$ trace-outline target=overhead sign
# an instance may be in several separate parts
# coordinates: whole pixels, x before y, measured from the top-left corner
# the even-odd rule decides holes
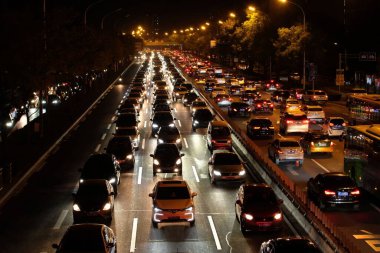
[[[360,52],[359,55],[359,61],[376,61],[376,52]]]
[[[336,85],[339,86],[343,86],[344,84],[344,69],[336,69]]]

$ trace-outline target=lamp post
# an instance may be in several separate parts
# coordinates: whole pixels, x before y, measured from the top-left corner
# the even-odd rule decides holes
[[[104,16],[103,17],[101,21],[101,30],[103,30],[104,24],[104,22],[105,18],[113,14],[122,10],[122,8],[120,8],[115,10],[111,12],[110,12]]]
[[[105,0],[101,0],[97,1],[93,3],[92,3],[89,5],[88,6],[85,11],[84,16],[84,28],[86,32],[87,24],[87,13],[89,10],[90,9],[94,6],[104,1]]]
[[[294,5],[300,9],[303,15],[303,28],[304,34],[306,31],[306,17],[303,7],[298,4],[294,2],[287,0],[278,0],[283,3],[289,2],[289,3]],[[303,89],[305,89],[306,83],[306,56],[305,49],[304,47],[303,56]]]

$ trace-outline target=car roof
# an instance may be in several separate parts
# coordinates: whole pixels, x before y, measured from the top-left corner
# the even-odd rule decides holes
[[[210,124],[214,126],[224,126],[228,127],[228,125],[226,121],[221,121],[217,120],[215,121],[216,120],[210,122]]]
[[[180,180],[174,179],[176,180],[168,179],[164,179],[166,180],[161,180],[156,183],[157,187],[187,187],[188,185],[186,181],[184,180]]]
[[[277,138],[277,140],[279,140],[281,142],[297,142],[298,143],[297,139],[289,137],[280,137],[282,138]]]

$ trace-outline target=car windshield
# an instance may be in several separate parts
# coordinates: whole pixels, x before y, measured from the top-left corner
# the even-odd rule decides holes
[[[65,235],[61,243],[61,249],[67,252],[104,252],[104,246],[103,239],[101,235],[100,229],[97,230],[93,229],[87,229],[83,230],[75,229],[76,230],[71,230],[67,233]]]
[[[212,130],[212,135],[215,136],[228,136],[230,135],[230,131],[228,127],[220,126],[214,126]]]
[[[294,141],[280,141],[280,147],[299,147],[301,146],[297,143],[299,142]]]
[[[335,125],[341,125],[345,122],[344,121],[343,119],[331,119],[330,122],[331,123]]]
[[[212,117],[213,117],[211,113],[208,109],[204,110],[200,110],[200,109],[196,111],[194,116],[195,118],[206,119],[212,119]]]
[[[323,91],[315,91],[315,95],[325,95],[327,94]]]
[[[322,110],[324,109],[315,107],[311,107],[307,109],[309,110],[307,111],[324,111]]]
[[[175,127],[163,127],[165,128],[161,128],[160,132],[159,130],[159,135],[179,135],[179,132],[177,128]]]
[[[202,101],[203,102],[193,102],[192,106],[206,106],[206,103]]]
[[[107,147],[107,153],[112,153],[110,154],[118,155],[120,152],[121,154],[124,152],[131,153],[132,151],[132,146],[130,141],[128,137],[126,138],[113,137],[115,138],[111,139]]]
[[[214,164],[217,165],[240,165],[241,163],[241,162],[237,155],[232,153],[224,153],[226,154],[221,153],[220,154],[216,154],[214,160]]]
[[[173,145],[158,145],[156,149],[155,155],[158,156],[166,157],[168,156],[175,157],[179,157],[179,153],[178,149],[175,144]]]
[[[77,194],[77,196],[81,196],[81,197],[93,199],[93,198],[100,199],[98,198],[103,198],[108,196],[108,191],[106,187],[106,185],[100,185],[94,184],[96,185],[88,184],[80,184]]]
[[[154,121],[173,121],[173,118],[171,114],[169,113],[156,113],[154,119]]]
[[[253,205],[257,205],[258,203],[269,204],[273,204],[277,203],[277,200],[273,191],[265,188],[263,189],[256,189],[251,191],[247,191],[245,197],[244,203],[247,203],[248,206]]]
[[[187,187],[158,187],[156,195],[156,199],[161,200],[165,200],[184,199],[189,199],[190,197],[190,195]]]

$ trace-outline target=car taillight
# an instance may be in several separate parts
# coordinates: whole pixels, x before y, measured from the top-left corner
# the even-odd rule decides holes
[[[346,126],[346,123],[343,123],[342,126]]]
[[[232,101],[232,98],[227,99],[230,101]]]
[[[314,146],[315,145],[314,142],[311,142],[311,146]]]
[[[334,126],[334,124],[333,123],[329,123],[329,126]]]
[[[271,105],[269,106],[273,108],[273,104],[269,104]]]
[[[261,104],[257,104],[257,107],[261,107]]]
[[[313,96],[314,99],[318,98],[316,97],[318,96]]]
[[[309,122],[309,120],[303,120],[302,123],[304,123],[308,124]]]
[[[335,192],[330,190],[326,190],[325,189],[324,194],[328,196],[332,196],[335,195]]]
[[[269,85],[271,84],[266,84],[267,87],[271,86]]]
[[[287,124],[291,124],[295,122],[291,120],[287,120],[286,122]]]
[[[218,98],[217,97],[217,101],[220,101],[222,99]]]
[[[351,191],[351,195],[360,195],[360,190],[358,189],[354,189],[356,190]]]
[[[278,153],[281,154],[283,154],[283,151],[280,149],[278,149]]]

